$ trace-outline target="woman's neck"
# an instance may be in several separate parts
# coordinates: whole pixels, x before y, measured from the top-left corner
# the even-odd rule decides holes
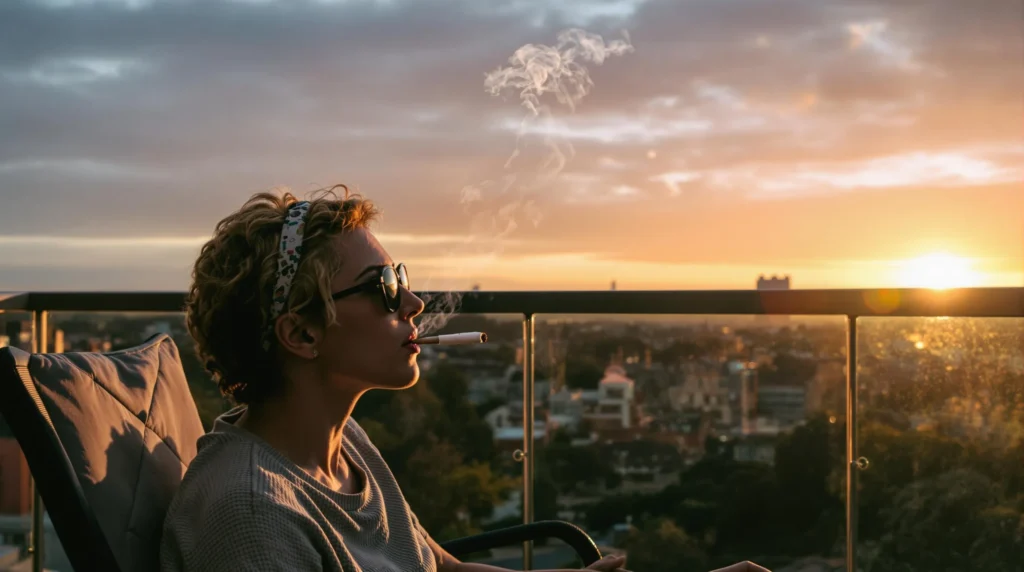
[[[312,476],[332,489],[348,492],[358,489],[357,476],[344,453],[344,429],[359,396],[343,399],[329,399],[322,395],[312,396],[303,396],[294,391],[289,391],[279,397],[263,403],[250,405],[237,422],[238,426],[257,435]]]

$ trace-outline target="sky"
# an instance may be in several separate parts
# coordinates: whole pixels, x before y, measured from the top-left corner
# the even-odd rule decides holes
[[[256,192],[286,187],[301,195],[342,182],[380,205],[384,218],[373,228],[394,259],[407,262],[416,288],[508,290],[538,289],[663,289],[753,289],[758,275],[790,274],[794,288],[1024,285],[1024,9],[1018,0],[519,0],[487,2],[472,0],[5,0],[0,3],[0,290],[185,290],[194,258],[218,221]],[[580,28],[631,48],[600,62],[580,60],[593,84],[574,107],[544,96],[545,115],[534,120],[514,90],[488,93],[484,80],[524,44],[555,46],[561,30]],[[551,142],[566,159],[557,174],[550,172]]]

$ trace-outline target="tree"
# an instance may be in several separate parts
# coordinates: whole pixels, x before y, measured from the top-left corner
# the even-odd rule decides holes
[[[965,455],[964,445],[955,440],[935,433],[923,432],[903,432],[878,423],[864,423],[860,430],[861,454],[872,461],[870,469],[859,473],[859,521],[861,538],[865,540],[879,539],[888,531],[884,512],[898,493],[918,481],[934,477],[956,468],[972,465]]]
[[[496,453],[492,429],[480,416],[468,398],[469,383],[461,369],[442,361],[439,365],[432,369],[424,383],[441,402],[441,416],[437,421],[436,431],[438,437],[452,442],[468,461],[490,462]]]
[[[597,502],[587,508],[585,517],[587,530],[592,532],[605,531],[616,525],[626,522],[628,517],[633,516],[634,511],[638,508],[634,503],[635,495],[610,495],[602,498]]]
[[[828,553],[841,531],[843,505],[828,487],[831,468],[828,460],[831,437],[827,429],[813,423],[782,441],[777,452],[777,467],[761,463],[738,462],[728,457],[706,457],[681,473],[679,485],[667,488],[658,495],[658,502],[665,507],[664,511],[683,527],[688,534],[707,543],[707,549],[717,564],[724,560],[750,558],[753,554],[772,555],[804,554],[808,552]],[[801,467],[801,451],[812,459],[808,467]],[[802,487],[808,487],[808,498],[804,499]],[[810,447],[803,452],[799,447]]]
[[[759,382],[769,385],[794,385],[801,384],[814,377],[817,370],[817,361],[799,358],[787,353],[779,353],[773,360],[772,364],[758,367]]]
[[[624,547],[627,553],[627,567],[638,572],[677,572],[681,570],[706,570],[708,562],[708,557],[697,542],[691,538],[675,523],[669,519],[662,518],[646,523],[642,530],[633,529],[624,542]]]
[[[451,443],[428,438],[427,443],[416,450],[407,461],[405,472],[396,476],[408,502],[425,528],[433,535],[441,539],[449,539],[479,532],[479,523],[481,519],[490,515],[494,507],[507,498],[517,484],[515,479],[491,473],[490,466],[479,462],[466,464],[462,456]]]
[[[896,495],[890,508],[884,511],[887,532],[879,543],[877,554],[870,563],[869,570],[903,571],[924,570],[955,570],[967,572],[1014,569],[1014,561],[1019,567],[1024,549],[1024,515],[1019,508],[1006,503],[999,485],[980,473],[967,469],[956,469],[938,476],[915,482]]]
[[[718,509],[715,531],[716,544],[715,551],[717,555],[748,558],[750,554],[771,554],[786,551],[787,530],[793,529],[791,524],[785,522],[787,511],[786,504],[790,499],[781,497],[775,474],[771,467],[758,463],[737,464],[731,473],[722,481],[719,490]]]
[[[653,357],[659,362],[664,364],[677,366],[698,356],[704,355],[702,349],[698,343],[691,341],[682,341],[678,340],[673,342],[668,346],[655,352]]]
[[[786,526],[794,550],[811,548],[814,552],[827,553],[843,533],[844,515],[844,506],[838,492],[830,487],[833,475],[843,470],[845,440],[844,427],[832,424],[824,415],[818,415],[780,439],[775,448],[775,474],[778,484],[780,496],[786,500],[786,511],[779,515],[779,526]]]
[[[558,486],[547,471],[542,469],[536,474],[534,482],[534,515],[536,520],[551,520],[557,518],[558,510]]]
[[[573,446],[563,440],[550,442],[540,450],[539,463],[547,470],[555,484],[562,493],[570,493],[575,491],[582,485],[595,486],[604,483],[613,485],[617,474],[608,459],[596,446]]]

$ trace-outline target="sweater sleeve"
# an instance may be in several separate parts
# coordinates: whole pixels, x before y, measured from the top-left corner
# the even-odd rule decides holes
[[[279,572],[299,570],[308,571],[319,571],[323,569],[321,556],[313,542],[314,535],[323,533],[300,512],[260,495],[239,493],[225,495],[192,511],[184,510],[168,521],[165,529],[161,552],[162,572],[224,572],[231,571],[254,572],[258,571]]]
[[[409,511],[412,518],[413,526],[416,531],[423,537],[425,541],[429,541],[433,540],[433,539],[427,530],[423,527],[415,513],[410,508]]]

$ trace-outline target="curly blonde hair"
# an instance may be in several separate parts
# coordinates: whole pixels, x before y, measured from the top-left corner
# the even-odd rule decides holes
[[[192,279],[185,306],[186,324],[195,343],[196,351],[224,395],[241,404],[258,403],[275,394],[282,386],[274,351],[264,351],[262,345],[264,332],[271,327],[270,312],[278,262],[278,248],[282,227],[289,209],[298,199],[288,191],[282,194],[256,193],[237,211],[220,220],[210,240],[204,244],[193,268]],[[304,253],[292,284],[285,311],[300,314],[322,325],[332,323],[335,317],[329,284],[342,263],[329,245],[333,238],[353,229],[367,227],[379,214],[372,202],[350,194],[347,186],[337,185],[314,193],[305,222]],[[335,191],[340,189],[345,192],[340,198]]]

